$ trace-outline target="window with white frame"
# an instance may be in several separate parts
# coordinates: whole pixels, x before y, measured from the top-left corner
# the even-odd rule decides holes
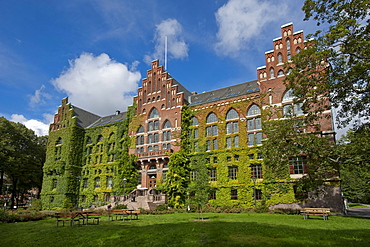
[[[293,89],[289,89],[283,96],[283,100],[282,98],[283,104],[283,113],[285,117],[297,116],[301,116],[305,114],[304,113],[302,109],[303,103],[297,102],[299,103],[295,103],[293,102],[295,98],[293,94]]]

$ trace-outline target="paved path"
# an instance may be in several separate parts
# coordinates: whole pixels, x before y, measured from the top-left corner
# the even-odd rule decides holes
[[[369,217],[370,219],[370,205],[367,205],[363,204],[364,207],[358,208],[354,208],[348,209],[348,211],[347,215],[350,216],[365,217]]]

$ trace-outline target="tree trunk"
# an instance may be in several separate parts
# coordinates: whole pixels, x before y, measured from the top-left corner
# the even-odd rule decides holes
[[[3,195],[3,190],[4,176],[4,172],[2,169],[0,172],[0,194]]]

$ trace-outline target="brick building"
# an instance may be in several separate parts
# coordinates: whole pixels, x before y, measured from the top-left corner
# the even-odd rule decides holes
[[[192,115],[187,131],[190,145],[189,156],[193,158],[197,156],[201,147],[205,147],[211,184],[214,189],[210,196],[210,206],[228,206],[251,207],[263,201],[265,205],[272,205],[295,202],[292,182],[287,183],[287,188],[283,194],[269,192],[263,178],[264,164],[261,150],[263,135],[261,110],[268,106],[280,106],[287,117],[303,115],[300,104],[294,104],[291,92],[286,90],[283,81],[285,76],[283,66],[294,55],[304,48],[304,40],[303,31],[294,32],[292,22],[281,27],[282,36],[273,40],[273,50],[265,53],[265,65],[257,69],[257,80],[250,81],[219,89],[198,94],[189,91],[160,66],[158,60],[153,61],[133,101],[135,105],[126,112],[117,112],[111,116],[101,117],[83,110],[68,103],[68,99],[63,99],[50,129],[47,157],[44,169],[44,178],[42,196],[44,208],[50,208],[74,206],[75,202],[86,207],[120,200],[128,205],[129,197],[120,195],[129,193],[130,197],[151,196],[151,203],[164,203],[165,199],[154,197],[161,194],[157,191],[157,184],[165,182],[171,153],[178,152],[181,148],[181,135],[183,123],[184,106]],[[290,170],[290,177],[294,179],[302,177],[305,173],[304,162],[297,159]],[[321,123],[322,133],[334,135],[331,118],[327,118]],[[132,207],[147,207],[137,202]],[[197,175],[190,171],[189,180]],[[269,194],[268,198],[263,196]]]

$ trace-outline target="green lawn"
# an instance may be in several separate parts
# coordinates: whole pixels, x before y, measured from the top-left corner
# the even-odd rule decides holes
[[[203,214],[207,221],[196,221],[197,213],[177,213],[164,215],[140,215],[139,220],[114,221],[108,222],[104,216],[100,225],[77,226],[73,227],[67,226],[57,228],[55,219],[20,223],[0,223],[0,246],[64,246],[179,246],[307,246],[370,246],[370,219],[338,216],[330,216],[328,221],[324,221],[321,217],[316,216],[304,221],[302,216],[296,215],[289,215],[246,213],[235,214],[215,213],[209,213]]]

